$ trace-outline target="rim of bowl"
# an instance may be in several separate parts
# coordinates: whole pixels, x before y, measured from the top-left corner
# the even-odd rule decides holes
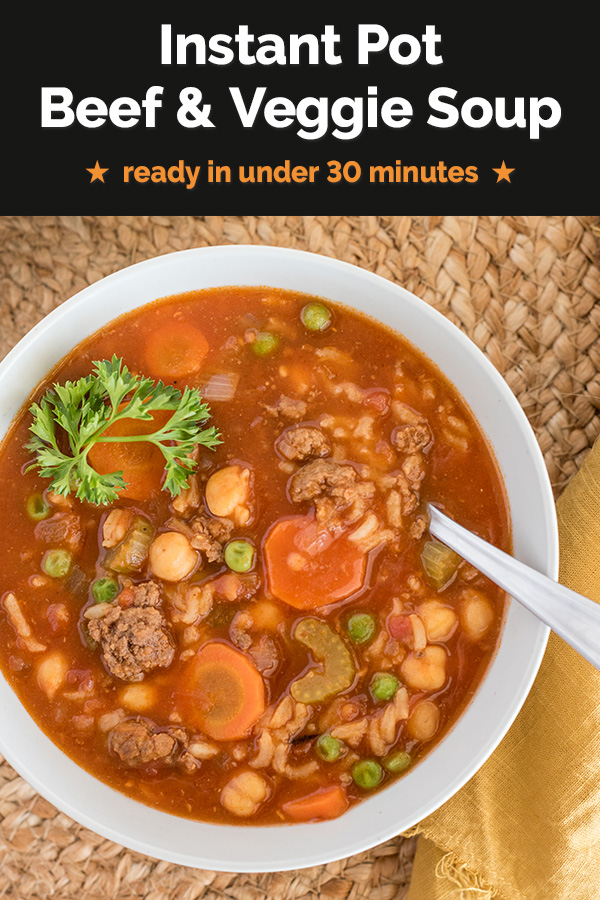
[[[87,809],[75,798],[69,797],[37,772],[37,750],[31,752],[34,764],[20,754],[20,743],[10,728],[0,731],[0,751],[21,776],[61,811],[102,836],[148,856],[193,867],[232,872],[283,871],[325,864],[369,849],[403,832],[438,809],[476,773],[502,740],[525,702],[542,660],[550,629],[512,600],[498,649],[474,695],[456,722],[413,771],[376,794],[351,807],[343,816],[328,822],[280,826],[221,825],[188,819],[155,810],[123,795],[82,769],[56,746],[29,715],[0,671],[0,705],[10,716],[24,713],[37,736],[41,751],[61,755],[67,770],[72,766],[91,790],[98,789],[144,828],[153,817],[161,819],[161,827],[143,838]],[[525,443],[537,480],[539,514],[545,529],[543,546],[539,547],[538,568],[556,580],[558,573],[558,533],[554,500],[543,457],[525,413],[503,378],[479,348],[444,315],[398,284],[352,264],[306,251],[261,245],[222,245],[173,252],[128,266],[99,280],[66,300],[32,328],[0,363],[0,384],[7,379],[32,347],[79,307],[94,301],[94,297],[145,270],[177,264],[181,257],[200,256],[251,258],[287,257],[314,269],[318,281],[319,272],[338,271],[367,286],[371,284],[398,296],[449,335],[451,343],[473,359],[494,386]],[[454,765],[452,777],[431,797],[407,815],[400,809],[388,814],[372,806],[410,779],[427,779],[440,765],[441,753],[461,729],[461,725],[474,707],[500,656],[509,617],[515,610],[531,630],[529,650],[521,665],[512,701],[505,700],[502,714],[462,765]],[[239,832],[247,837],[237,855],[194,853],[174,847],[166,848],[160,842],[173,820],[199,832]],[[262,282],[236,279],[235,286],[254,285],[275,287],[269,276]],[[443,372],[443,368],[410,338],[405,338]],[[26,397],[51,367],[50,363],[35,383],[27,382]],[[69,352],[69,347],[51,354],[55,364]],[[162,294],[122,311],[128,312],[169,294]],[[327,297],[327,292],[302,288],[302,292]],[[346,832],[327,843],[331,830]],[[278,855],[281,842],[291,846],[271,862]],[[88,335],[100,329],[101,325],[88,329]],[[10,427],[14,413],[10,413],[6,428]],[[461,391],[456,387],[464,402],[471,406]],[[6,430],[0,425],[0,442]],[[384,322],[386,326],[401,334],[400,330]],[[285,834],[292,839],[286,842],[280,839]],[[308,852],[307,841],[316,845]],[[494,444],[483,429],[491,448]],[[371,816],[364,815],[369,803]],[[120,312],[105,320],[112,321]]]

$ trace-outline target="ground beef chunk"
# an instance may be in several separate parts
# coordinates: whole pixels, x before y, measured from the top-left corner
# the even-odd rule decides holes
[[[288,429],[281,434],[275,444],[277,451],[288,460],[301,461],[311,458],[319,458],[328,456],[332,449],[328,438],[318,426],[300,425],[296,427]]]
[[[424,534],[427,529],[428,525],[427,519],[422,516],[418,516],[415,520],[411,525],[409,531],[410,537],[414,540],[419,540]]]
[[[204,553],[209,562],[223,562],[223,545],[230,539],[234,526],[231,520],[224,518],[211,518],[202,514],[191,522],[192,535],[190,541],[192,547]]]
[[[398,473],[389,480],[391,489],[388,495],[387,502],[388,520],[393,527],[399,527],[402,523],[402,517],[409,515],[417,509],[419,502],[418,485],[416,490],[403,473]]]
[[[253,627],[253,620],[251,614],[248,610],[240,610],[234,616],[231,622],[229,633],[232,642],[241,650],[246,651],[252,644],[252,638],[248,632]]]
[[[257,669],[266,677],[271,677],[280,665],[281,660],[276,643],[272,638],[267,635],[262,635],[256,644],[251,646],[248,651]]]
[[[302,467],[291,479],[290,492],[292,500],[299,502],[307,500],[314,501],[317,521],[327,527],[336,527],[342,524],[348,524],[359,520],[368,508],[375,493],[375,485],[371,482],[363,482],[359,480],[357,473],[351,465],[337,463],[330,460],[318,459]]]
[[[300,420],[306,415],[307,409],[307,405],[305,401],[292,398],[285,395],[281,395],[274,405],[266,405],[265,408],[270,415],[277,416],[282,416],[294,420]]]
[[[108,741],[110,750],[128,765],[135,766],[159,760],[165,760],[172,754],[176,744],[174,737],[164,732],[154,732],[151,725],[147,722],[132,720],[125,720],[116,725],[109,733]]]
[[[129,605],[135,607],[159,607],[161,600],[159,586],[153,580],[139,584],[130,586],[133,596],[133,600]]]
[[[418,492],[422,481],[425,475],[423,454],[419,452],[414,454],[407,455],[401,466],[401,470],[408,482],[411,490]]]
[[[174,649],[162,612],[157,608],[160,598],[157,585],[151,581],[128,589],[133,593],[133,601],[125,609],[115,602],[103,617],[90,620],[88,626],[90,637],[101,644],[103,660],[109,672],[124,681],[135,682],[141,680],[146,673],[156,668],[169,666],[173,659]]]
[[[414,454],[426,448],[432,442],[432,434],[427,424],[416,424],[414,425],[405,425],[395,429],[392,439],[393,444],[401,453]]]
[[[391,475],[384,476],[381,483],[384,488],[389,489],[386,498],[386,511],[388,523],[396,529],[402,528],[404,517],[412,515],[419,507],[421,484],[425,475],[424,458],[422,452],[416,452],[405,456],[401,466],[401,470]],[[419,539],[422,535],[426,527],[418,519],[410,525],[409,533],[412,538]]]
[[[188,775],[196,772],[200,765],[200,761],[195,758],[188,750],[184,750],[178,758],[177,762]]]

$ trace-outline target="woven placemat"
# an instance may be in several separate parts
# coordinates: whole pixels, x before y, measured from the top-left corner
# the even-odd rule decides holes
[[[294,247],[337,257],[397,281],[448,316],[485,352],[516,394],[535,431],[557,493],[579,466],[600,430],[600,318],[597,228],[600,217],[555,217],[263,216],[241,217],[0,217],[0,358],[44,315],[83,287],[127,265],[156,255],[197,246],[249,243]],[[0,896],[31,900],[54,897],[63,900],[134,900],[315,900],[404,900],[414,853],[414,840],[397,838],[368,852],[330,865],[288,873],[237,876],[196,870],[154,861],[102,839],[58,812],[3,762],[0,766]]]

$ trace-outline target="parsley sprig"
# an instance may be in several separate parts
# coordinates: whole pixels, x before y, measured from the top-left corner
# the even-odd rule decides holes
[[[189,476],[197,464],[189,457],[197,443],[212,449],[221,442],[216,427],[201,428],[210,417],[210,411],[197,389],[185,388],[183,392],[162,382],[132,374],[122,360],[113,355],[112,360],[95,361],[93,373],[74,382],[55,383],[38,403],[34,403],[29,410],[34,419],[29,429],[33,435],[26,448],[36,457],[28,468],[38,468],[42,477],[51,478],[50,489],[63,496],[74,492],[78,498],[100,506],[113,502],[126,485],[122,471],[105,474],[98,473],[88,462],[88,452],[95,443],[148,441],[158,447],[164,456],[166,475],[162,488],[176,497],[187,486]],[[173,411],[166,424],[151,434],[108,436],[103,433],[111,426],[122,419],[151,420],[153,411]]]

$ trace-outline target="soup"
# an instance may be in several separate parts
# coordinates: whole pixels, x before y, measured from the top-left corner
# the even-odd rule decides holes
[[[144,803],[180,816],[220,822],[275,824],[335,818],[356,802],[410,770],[452,725],[477,687],[498,642],[505,599],[503,592],[428,534],[427,503],[432,502],[497,546],[510,549],[510,527],[502,482],[492,454],[468,408],[438,370],[397,334],[365,316],[316,298],[265,288],[230,288],[187,294],[155,302],[122,317],[82,343],[57,366],[13,424],[0,451],[0,484],[8,529],[0,546],[0,663],[9,682],[40,727],[73,760],[104,782]]]

